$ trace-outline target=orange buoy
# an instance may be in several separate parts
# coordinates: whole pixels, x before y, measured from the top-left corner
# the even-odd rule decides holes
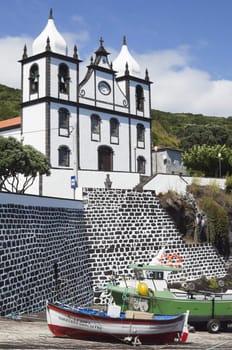
[[[160,260],[160,263],[165,265],[169,262],[170,258],[170,255],[165,253],[163,254],[162,254],[159,260]]]
[[[174,253],[174,254],[170,256],[170,259],[169,266],[172,266],[177,268],[181,268],[182,266],[182,258],[178,253]]]

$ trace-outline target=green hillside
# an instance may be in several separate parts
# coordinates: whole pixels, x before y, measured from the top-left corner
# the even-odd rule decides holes
[[[182,113],[174,113],[164,112],[156,110],[152,110],[151,117],[152,115],[152,136],[154,144],[167,146],[176,148],[177,147],[184,148],[188,142],[191,144],[201,144],[205,143],[209,145],[220,144],[225,144],[230,147],[232,146],[232,117],[224,118],[226,117],[205,116],[200,114]]]
[[[4,120],[6,119],[15,117],[20,115],[21,92],[19,89],[16,89],[5,86],[0,84],[0,120]]]

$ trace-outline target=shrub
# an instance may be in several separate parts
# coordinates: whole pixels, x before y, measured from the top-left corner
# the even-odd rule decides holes
[[[232,176],[227,176],[226,178],[225,185],[225,189],[227,193],[230,193],[232,190]]]
[[[220,190],[219,184],[214,180],[212,182],[211,180],[209,187],[208,185],[209,189],[209,191],[213,197],[214,196],[216,195],[217,196],[219,194]]]
[[[227,253],[229,248],[228,241],[228,228],[229,224],[226,210],[213,199],[206,196],[201,199],[201,207],[206,214],[208,222],[207,224],[208,230],[208,234],[210,242],[215,245],[221,254]]]
[[[200,197],[202,196],[204,192],[204,188],[198,184],[198,180],[196,179],[195,178],[191,185],[188,185],[187,187],[187,191],[193,194],[194,197]]]
[[[209,285],[209,288],[215,290],[213,289],[218,289],[219,285],[218,286],[218,282],[216,278],[212,278],[208,281]]]

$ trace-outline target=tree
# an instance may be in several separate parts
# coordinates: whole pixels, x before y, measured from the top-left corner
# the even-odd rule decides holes
[[[232,175],[232,152],[231,148],[224,146],[219,145],[211,146],[205,145],[199,146],[201,145],[195,145],[189,150],[183,153],[183,160],[186,167],[187,167],[191,174],[198,172],[202,173],[204,176],[215,177],[219,176]]]
[[[229,256],[229,244],[228,239],[229,223],[228,214],[225,208],[212,198],[205,196],[200,201],[201,207],[206,214],[207,218],[208,226],[208,233],[210,242],[215,245],[219,252],[225,256]]]
[[[48,160],[45,155],[40,152],[31,146],[27,145],[23,146],[19,141],[12,137],[5,138],[0,136],[0,190],[8,192],[25,193],[28,188],[33,184],[37,175],[50,175],[50,166]]]
[[[181,147],[185,150],[192,148],[195,144],[202,145],[206,144],[209,146],[221,145],[232,146],[232,139],[228,130],[221,126],[215,125],[186,125],[183,129],[181,136],[180,134],[181,142]]]

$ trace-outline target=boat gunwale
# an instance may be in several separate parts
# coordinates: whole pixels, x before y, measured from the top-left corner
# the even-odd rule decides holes
[[[84,313],[77,309],[73,308],[68,309],[56,304],[48,302],[46,307],[47,307],[49,313],[49,308],[50,308],[54,311],[62,313],[62,314],[70,316],[71,315],[75,317],[80,317],[86,320],[94,320],[94,319],[107,323],[111,322],[116,323],[127,323],[131,324],[131,321],[136,324],[145,324],[147,325],[148,323],[153,324],[170,324],[175,323],[181,321],[185,317],[184,313],[173,315],[165,315],[165,317],[169,317],[171,318],[157,319],[154,318],[150,319],[136,318],[116,317],[112,317],[107,315],[89,314]],[[159,316],[164,316],[162,315],[156,315]]]
[[[142,264],[138,264],[132,263],[128,265],[129,268],[133,270],[150,271],[167,271],[171,272],[175,271],[178,272],[182,271],[182,267],[176,267],[165,265],[156,265]]]
[[[107,284],[107,289],[113,292],[127,296],[130,296],[148,300],[155,300],[157,299],[165,301],[174,299],[176,303],[177,302],[182,302],[201,303],[203,302],[207,304],[213,301],[220,304],[225,303],[232,302],[232,294],[220,293],[211,293],[207,291],[191,292],[178,292],[178,298],[172,290],[163,291],[152,291],[147,295],[143,295],[138,292],[136,288],[128,287],[123,287],[119,285]],[[196,299],[197,296],[211,297],[211,299]],[[231,299],[221,299],[226,295],[227,297],[231,295]],[[187,293],[188,298],[183,298]],[[166,292],[171,295],[165,295]],[[160,295],[163,292],[164,296]],[[157,293],[161,293],[158,296]],[[182,299],[181,293],[183,297]]]

